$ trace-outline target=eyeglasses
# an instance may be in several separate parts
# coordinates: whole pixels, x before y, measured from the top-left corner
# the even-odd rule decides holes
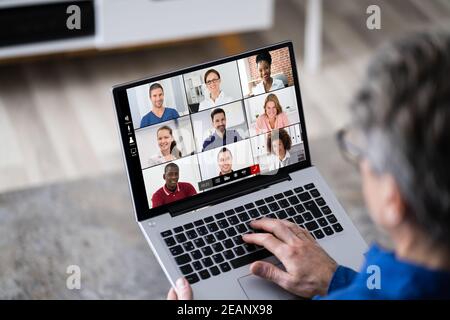
[[[363,146],[365,142],[363,135],[359,132],[353,128],[346,127],[339,130],[336,134],[337,143],[344,158],[355,166],[359,166],[360,161],[362,160],[365,155]]]
[[[206,85],[209,85],[217,83],[217,82],[221,79],[218,78],[214,79],[206,81]]]

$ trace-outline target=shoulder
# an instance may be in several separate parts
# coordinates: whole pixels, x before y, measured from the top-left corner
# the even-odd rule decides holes
[[[190,191],[195,191],[195,189],[191,183],[187,182],[179,182],[179,184],[183,189],[192,192]]]
[[[174,108],[166,108],[169,114],[177,116],[179,115],[176,109]]]
[[[283,88],[284,86],[284,84],[282,80],[274,78],[273,81],[273,85],[278,88]]]

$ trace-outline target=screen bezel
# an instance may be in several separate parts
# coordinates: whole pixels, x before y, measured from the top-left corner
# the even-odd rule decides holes
[[[248,51],[237,55],[229,56],[224,58],[178,70],[119,85],[113,87],[112,92],[117,115],[119,129],[125,162],[131,191],[134,203],[137,220],[141,221],[167,213],[173,213],[184,208],[196,208],[210,205],[215,200],[223,199],[224,195],[241,194],[247,190],[252,190],[258,186],[266,186],[272,182],[275,183],[278,178],[288,177],[289,173],[303,169],[311,166],[311,161],[308,142],[297,70],[292,41],[287,41],[276,44]],[[168,78],[178,76],[183,74],[252,56],[266,50],[270,51],[288,47],[297,101],[302,137],[305,153],[305,160],[289,166],[279,169],[275,175],[259,175],[237,181],[239,183],[233,183],[207,191],[204,191],[188,198],[172,203],[154,208],[150,208],[145,190],[145,185],[138,152],[137,156],[132,156],[128,147],[128,137],[127,128],[123,120],[126,115],[132,116],[128,100],[127,89]]]

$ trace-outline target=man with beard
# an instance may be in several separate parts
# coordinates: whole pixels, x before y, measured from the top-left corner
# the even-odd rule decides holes
[[[226,118],[225,111],[220,108],[215,108],[211,113],[211,117],[212,123],[216,131],[211,135],[204,141],[202,151],[210,150],[218,147],[222,147],[228,144],[243,140],[239,134],[236,130],[226,130]]]
[[[141,121],[140,128],[151,125],[178,118],[179,114],[175,108],[164,107],[164,91],[162,86],[159,83],[155,83],[150,86],[149,91],[149,95],[152,105],[151,111],[144,116]]]

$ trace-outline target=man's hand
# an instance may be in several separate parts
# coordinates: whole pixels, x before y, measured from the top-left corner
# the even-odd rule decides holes
[[[192,290],[188,281],[184,278],[179,278],[176,282],[176,290],[172,287],[169,291],[167,296],[167,300],[191,300],[193,299],[193,295]]]
[[[287,271],[284,271],[270,263],[262,261],[257,261],[251,264],[250,269],[252,273],[261,277],[269,280],[277,284],[286,290],[296,295],[307,298],[317,295],[325,296],[334,273],[337,268],[337,263],[322,249],[309,232],[288,221],[265,218],[253,221],[250,224],[253,229],[261,229],[269,233],[253,233],[243,235],[243,241],[262,246],[273,253],[282,263]]]

